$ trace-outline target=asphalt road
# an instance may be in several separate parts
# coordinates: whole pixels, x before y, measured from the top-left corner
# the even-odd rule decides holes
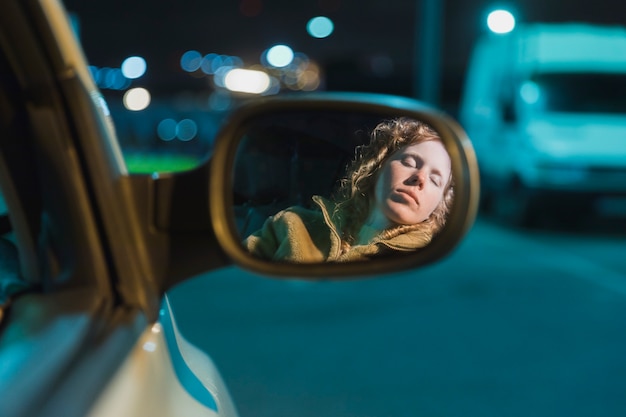
[[[230,268],[196,278],[173,290],[170,296],[182,333],[215,360],[243,417],[383,416],[440,417],[532,416],[605,417],[626,415],[626,233],[523,231],[504,228],[480,219],[461,245],[447,259],[423,269],[380,278],[346,282],[314,283],[268,279]]]

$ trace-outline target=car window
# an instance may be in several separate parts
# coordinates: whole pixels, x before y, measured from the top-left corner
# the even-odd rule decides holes
[[[626,104],[623,99],[626,94],[626,75],[622,73],[545,73],[533,75],[520,89],[520,93],[524,101],[535,106],[538,110],[550,112],[593,113],[604,113],[620,115],[626,113]]]

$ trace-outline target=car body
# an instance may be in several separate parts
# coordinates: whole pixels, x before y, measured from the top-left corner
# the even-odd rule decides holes
[[[158,248],[159,232],[140,231],[131,199],[122,197],[137,179],[128,178],[106,104],[94,85],[62,4],[54,1],[41,2],[8,2],[2,4],[2,107],[4,135],[2,156],[3,232],[2,316],[0,414],[7,416],[46,415],[112,415],[114,403],[133,413],[146,410],[145,398],[163,398],[162,402],[151,400],[156,411],[172,415],[184,410],[200,415],[237,415],[211,360],[187,346],[178,333],[166,301],[161,304],[160,285],[154,267],[166,269],[163,264],[148,266],[146,232],[156,238],[151,244]],[[123,391],[103,394],[112,377]],[[117,402],[97,405],[101,395],[114,395]],[[163,411],[164,404],[176,404],[176,411]],[[192,359],[195,363],[193,374],[185,364]],[[142,391],[129,395],[128,384]],[[128,278],[113,279],[120,272]],[[79,390],[81,398],[71,400]]]
[[[0,141],[0,186],[6,207],[2,240],[2,325],[0,339],[0,413],[4,417],[38,416],[193,415],[236,417],[237,411],[212,360],[181,336],[165,291],[197,274],[215,270],[235,262],[242,267],[271,276],[331,277],[342,278],[412,268],[431,262],[451,252],[472,224],[477,208],[477,170],[470,143],[460,127],[447,116],[417,101],[397,97],[353,95],[262,101],[233,115],[222,129],[213,155],[194,169],[180,173],[128,174],[106,102],[95,84],[62,3],[55,0],[3,2],[0,6],[0,82],[0,104],[4,134]],[[349,110],[386,117],[401,115],[421,118],[436,128],[449,150],[458,189],[448,228],[425,250],[417,254],[351,265],[281,265],[253,258],[244,252],[235,223],[233,188],[233,165],[238,146],[252,122],[298,108],[308,114]]]
[[[492,34],[483,36],[476,44],[468,69],[459,117],[473,139],[479,160],[485,205],[512,221],[525,222],[552,204],[558,206],[558,200],[576,201],[581,213],[588,214],[595,209],[602,211],[609,198],[622,198],[626,192],[626,145],[622,139],[626,135],[625,108],[622,98],[626,88],[626,27],[577,23],[526,23],[509,33],[501,35]],[[540,193],[542,202],[535,201]]]

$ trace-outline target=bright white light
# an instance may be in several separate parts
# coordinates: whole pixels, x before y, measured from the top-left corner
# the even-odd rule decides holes
[[[269,49],[266,54],[266,58],[268,63],[273,66],[279,68],[284,67],[290,64],[294,58],[294,54],[293,50],[289,47],[285,45],[276,45]]]
[[[500,34],[509,33],[514,29],[515,25],[515,19],[513,15],[509,12],[505,10],[495,10],[488,15],[487,22],[488,27],[492,32]]]
[[[266,91],[270,85],[270,78],[265,72],[253,70],[241,69],[232,69],[224,76],[224,84],[227,89],[232,91],[256,94],[260,94]]]
[[[124,94],[123,101],[124,105],[128,110],[135,111],[139,111],[147,108],[151,100],[151,96],[149,92],[144,88],[134,88],[129,90]]]
[[[325,38],[331,35],[334,29],[334,24],[329,18],[322,16],[311,18],[307,24],[307,31],[312,37],[319,38]]]
[[[156,350],[157,346],[154,342],[146,342],[145,344],[144,342],[143,348],[144,350],[149,352],[153,352]]]
[[[121,70],[124,76],[129,79],[136,79],[144,75],[146,71],[147,65],[145,59],[141,57],[137,56],[133,56],[124,60],[121,67]]]

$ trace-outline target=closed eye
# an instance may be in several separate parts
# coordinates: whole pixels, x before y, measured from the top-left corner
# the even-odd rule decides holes
[[[405,156],[401,161],[403,165],[408,167],[415,168],[416,168],[416,164],[417,166],[415,159],[409,156]]]
[[[441,187],[442,183],[442,179],[440,176],[436,175],[431,175],[430,177],[431,181],[435,186],[440,187]]]
[[[424,165],[424,161],[423,160],[419,155],[413,154],[407,154],[401,159],[402,164],[408,167],[415,168],[420,168]]]

